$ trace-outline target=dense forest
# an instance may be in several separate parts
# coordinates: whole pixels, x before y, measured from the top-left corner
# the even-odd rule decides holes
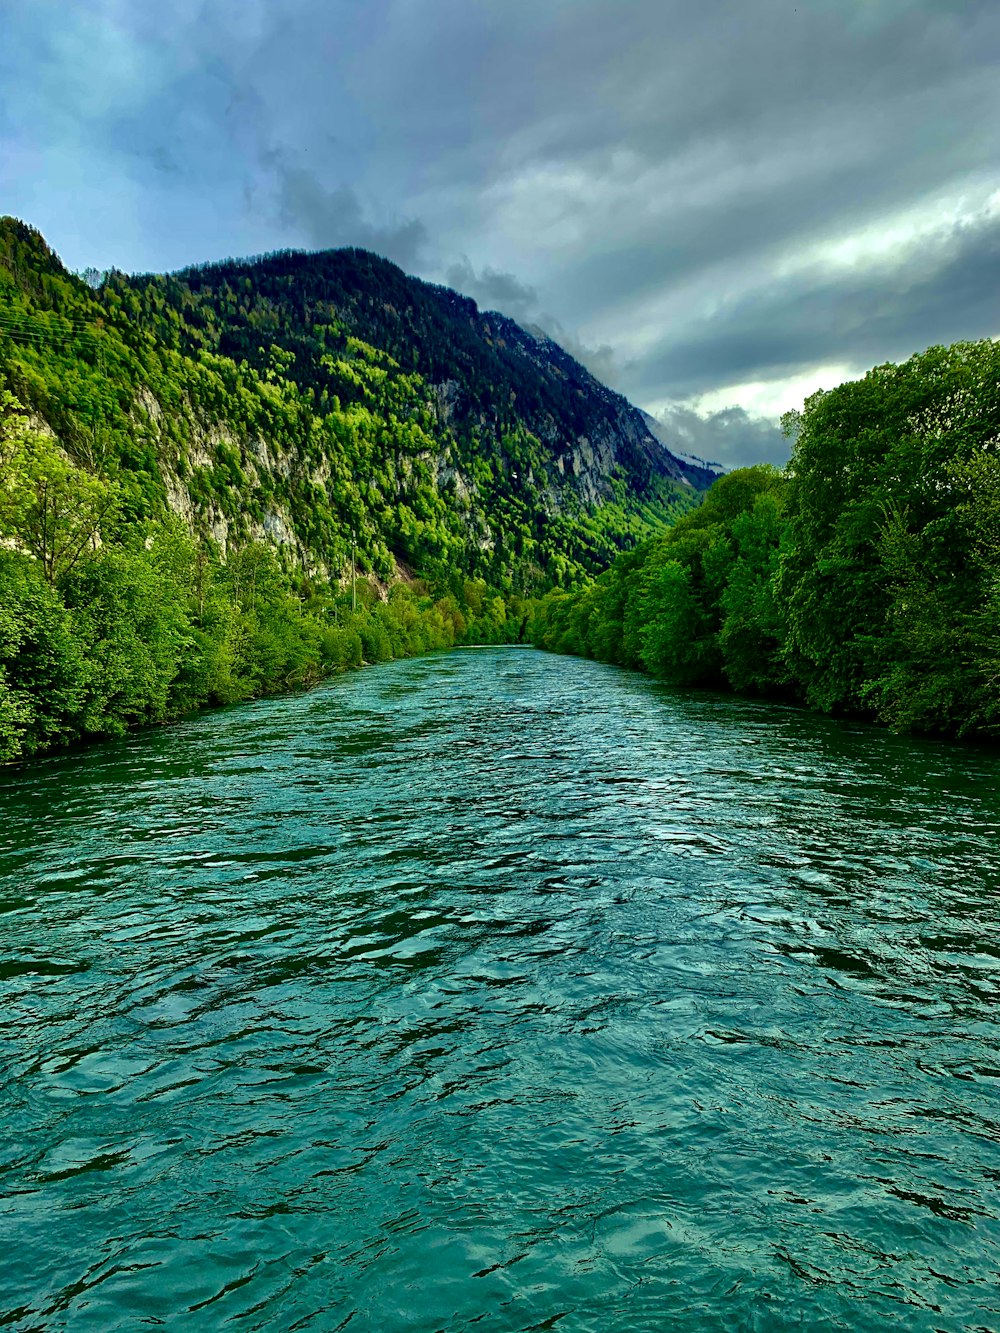
[[[523,637],[528,612],[523,598],[454,572],[445,580],[398,579],[387,589],[357,574],[343,583],[287,572],[272,549],[258,541],[230,547],[225,559],[170,511],[141,517],[132,512],[127,484],[76,465],[50,436],[35,430],[9,390],[0,393],[0,761],[81,740],[122,733],[129,727],[173,719],[203,705],[229,703],[314,682],[333,671],[469,642],[498,642]]]
[[[699,506],[666,531],[626,554],[591,585],[571,593],[556,589],[539,604],[532,633],[539,645],[645,670],[676,684],[723,688],[799,701],[827,713],[868,717],[898,729],[938,735],[996,738],[1000,733],[1000,342],[987,341],[932,348],[901,365],[881,365],[859,380],[813,396],[784,422],[794,441],[792,460],[784,471],[758,465],[718,479]]]
[[[10,218],[0,221],[0,759],[7,759],[319,679],[331,670],[467,641],[492,642],[524,634],[527,599],[554,586],[571,586],[606,568],[612,558],[693,505],[710,477],[676,459],[651,436],[636,408],[600,384],[554,343],[362,251],[287,253],[196,268],[174,276],[70,275],[35,230]]]
[[[283,565],[343,576],[353,539],[361,568],[389,581],[400,563],[422,570],[456,570],[507,591],[528,592],[596,572],[675,510],[687,506],[712,477],[675,459],[647,430],[641,413],[603,386],[549,340],[533,337],[500,316],[483,316],[468,299],[409,277],[389,262],[356,250],[282,255],[216,265],[173,276],[104,275],[93,288],[65,270],[37,233],[10,219],[0,221],[0,379],[77,464],[120,481],[127,515],[142,519],[170,507],[221,550],[256,539],[275,548]]]

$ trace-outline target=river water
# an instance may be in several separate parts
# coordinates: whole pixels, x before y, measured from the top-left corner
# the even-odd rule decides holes
[[[0,1324],[20,1329],[462,1331],[993,1330],[1000,1328],[1000,761],[994,753],[910,741],[773,706],[668,690],[634,674],[521,649],[468,650],[363,670],[307,694],[241,707],[0,774],[3,1043],[0,1166]]]

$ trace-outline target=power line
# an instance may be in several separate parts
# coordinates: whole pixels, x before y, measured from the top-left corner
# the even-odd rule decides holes
[[[18,337],[44,341],[67,342],[77,340],[98,340],[99,336],[93,332],[85,329],[73,330],[42,330],[28,326],[7,324],[0,321],[0,331],[11,337]]]
[[[0,311],[0,324],[6,327],[51,334],[93,332],[93,321],[78,317],[72,317],[53,313],[51,321],[29,313],[10,309]]]

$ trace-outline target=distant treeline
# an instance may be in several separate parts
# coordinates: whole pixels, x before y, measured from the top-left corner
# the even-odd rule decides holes
[[[859,381],[815,394],[784,423],[796,443],[786,471],[760,466],[733,472],[716,482],[701,505],[664,533],[623,556],[593,584],[577,592],[552,591],[537,607],[532,635],[540,647],[639,668],[679,685],[699,685],[800,701],[823,712],[866,716],[900,730],[951,736],[1000,736],[1000,343],[985,341],[930,349],[903,364],[878,366]]]

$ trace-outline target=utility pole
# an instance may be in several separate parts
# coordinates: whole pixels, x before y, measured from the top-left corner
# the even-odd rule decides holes
[[[355,553],[356,541],[354,532],[352,529],[351,554],[352,578],[352,613],[356,613],[356,574]]]

